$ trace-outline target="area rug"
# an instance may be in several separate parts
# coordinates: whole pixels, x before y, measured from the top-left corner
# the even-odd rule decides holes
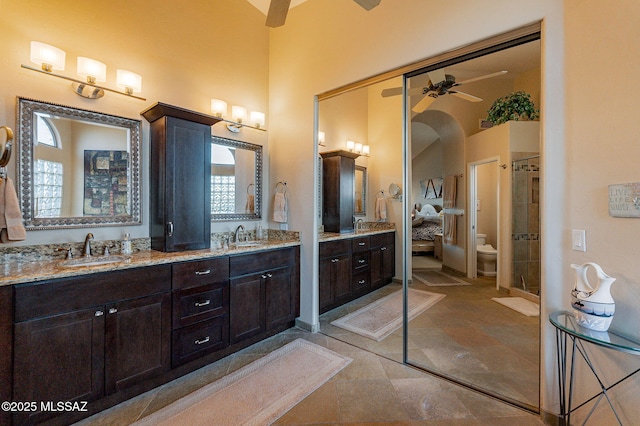
[[[160,410],[138,421],[134,425],[208,425],[267,425],[272,423],[327,381],[353,360],[303,339],[298,339],[243,367],[235,372],[188,395]]]
[[[539,305],[535,303],[520,297],[505,297],[501,298],[492,298],[492,300],[516,311],[527,316],[539,316],[540,309]]]
[[[379,342],[401,327],[403,310],[402,289],[386,296],[330,323],[333,325]],[[411,320],[441,300],[446,295],[419,290],[409,289],[409,296],[408,319]]]
[[[416,270],[414,269],[412,274],[414,279],[428,286],[449,286],[472,285],[469,283],[464,281],[446,274],[442,272],[434,270]]]

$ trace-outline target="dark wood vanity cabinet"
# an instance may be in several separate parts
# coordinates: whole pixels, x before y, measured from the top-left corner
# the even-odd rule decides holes
[[[356,236],[333,241],[321,242],[319,249],[320,253],[319,266],[319,312],[323,313],[366,294],[391,282],[395,274],[395,232],[389,232],[380,234]]]
[[[170,367],[170,323],[171,319],[170,280],[170,267],[166,266],[105,273],[15,286],[13,393],[13,401],[37,401],[40,409],[40,401],[94,401],[167,371]],[[59,414],[54,411],[37,411],[25,413],[17,413],[14,418],[15,425],[36,423]]]
[[[385,233],[370,236],[370,275],[371,289],[377,289],[391,282],[395,274],[395,233]]]
[[[300,281],[299,260],[299,247],[293,247],[264,252],[231,256],[229,260],[230,286],[230,343],[234,344],[262,334],[285,328],[292,325],[299,313],[299,285]]]
[[[172,367],[177,366],[225,348],[229,345],[229,260],[227,256],[219,258],[179,263],[172,266],[173,305],[172,334]]]
[[[141,113],[150,123],[150,233],[152,249],[167,252],[210,248],[211,192],[211,126],[220,120],[217,118],[161,103],[157,103]]]
[[[323,212],[322,221],[325,232],[346,232],[353,231],[355,184],[355,159],[360,155],[355,153],[346,151],[339,150],[322,153],[323,205]]]
[[[321,313],[347,302],[351,300],[352,266],[351,241],[347,239],[335,241],[325,242],[320,244],[319,274],[319,308]]]

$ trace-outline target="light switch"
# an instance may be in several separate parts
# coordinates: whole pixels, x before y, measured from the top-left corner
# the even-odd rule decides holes
[[[576,251],[586,252],[586,231],[582,230],[572,229],[572,249]]]

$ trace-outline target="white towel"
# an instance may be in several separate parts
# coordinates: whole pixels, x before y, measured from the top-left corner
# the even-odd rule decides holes
[[[444,217],[443,225],[444,243],[450,245],[457,245],[457,219],[456,215],[450,214],[445,214]]]
[[[6,179],[0,179],[0,242],[5,243],[22,240],[26,240],[26,232],[22,220],[22,215],[14,185],[11,179],[7,177]]]
[[[381,197],[376,199],[375,210],[375,220],[378,221],[384,221],[387,219],[386,204],[386,199],[383,197]]]
[[[274,197],[273,212],[273,220],[276,222],[284,223],[288,222],[288,210],[287,201],[285,193],[276,193]]]
[[[454,208],[456,204],[457,181],[457,177],[455,175],[451,175],[444,178],[443,185],[443,208]]]

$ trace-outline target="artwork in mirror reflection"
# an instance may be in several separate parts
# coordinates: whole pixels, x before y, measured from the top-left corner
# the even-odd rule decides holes
[[[211,161],[211,212],[212,220],[248,220],[261,218],[261,192],[262,146],[213,136],[212,140]]]
[[[23,215],[27,229],[46,229],[116,225],[141,225],[140,210],[140,121],[111,115],[22,98],[18,98],[20,143],[18,147],[18,175]]]

